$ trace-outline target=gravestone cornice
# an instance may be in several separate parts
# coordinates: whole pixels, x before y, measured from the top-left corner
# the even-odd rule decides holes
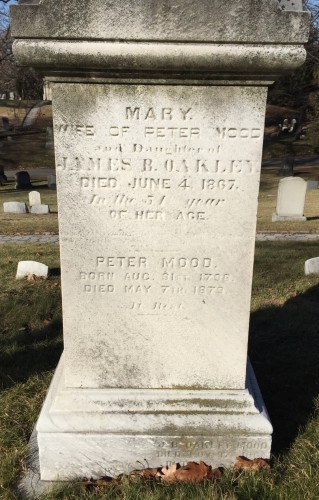
[[[81,0],[29,0],[11,8],[12,32],[15,39],[14,52],[19,64],[38,68],[48,77],[113,79],[149,81],[199,80],[238,81],[270,83],[283,73],[293,71],[305,61],[305,52],[302,44],[307,41],[309,28],[309,13],[301,10],[286,11],[289,0],[285,1],[285,7],[276,0],[250,0],[243,5],[242,0],[200,0],[195,9],[193,0],[156,1],[126,0],[121,2],[94,0],[88,2]],[[301,2],[296,0],[293,8],[301,7]]]
[[[306,55],[304,48],[299,45],[228,44],[131,42],[91,41],[32,39],[16,40],[14,44],[14,52],[17,59],[21,64],[38,68],[48,77],[90,78],[132,79],[203,80],[258,81],[270,83],[283,73],[293,71],[304,62]]]
[[[309,30],[309,13],[302,10],[302,1],[294,0],[289,11],[289,0],[205,0],[198,0],[195,5],[193,0],[121,0],[89,0],[29,0],[11,8],[12,30],[14,38],[66,39],[85,40],[141,41],[239,43],[301,44],[307,42]]]

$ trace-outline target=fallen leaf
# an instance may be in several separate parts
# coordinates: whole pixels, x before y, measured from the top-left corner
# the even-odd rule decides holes
[[[234,466],[234,469],[240,470],[244,470],[257,471],[263,469],[270,469],[270,466],[267,460],[260,458],[253,459],[251,460],[246,457],[242,456],[240,456],[236,458],[236,462]]]
[[[129,475],[131,476],[134,475],[142,477],[144,479],[153,479],[157,478],[158,474],[161,470],[160,466],[159,468],[148,468],[135,470],[131,471]]]
[[[27,281],[35,281],[35,275],[31,273],[29,273],[27,277]]]
[[[81,481],[82,486],[86,489],[93,490],[97,492],[104,488],[112,485],[117,482],[118,482],[118,478],[114,478],[106,476],[103,476],[102,478],[96,479],[91,478],[91,479],[84,478],[82,482]]]
[[[161,473],[161,481],[171,483],[174,482],[189,482],[193,483],[198,482],[204,480],[215,480],[220,479],[222,473],[220,469],[216,469],[212,470],[212,467],[201,461],[199,464],[195,462],[189,462],[183,466],[179,466],[179,464],[173,464],[169,467],[162,468]]]

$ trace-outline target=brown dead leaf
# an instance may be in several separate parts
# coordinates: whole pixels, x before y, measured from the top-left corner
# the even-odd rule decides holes
[[[168,483],[179,482],[189,482],[193,483],[198,482],[204,480],[215,480],[220,479],[222,473],[220,469],[216,469],[212,470],[212,467],[201,461],[199,464],[195,462],[188,462],[185,466],[181,466],[178,464],[173,464],[169,467],[165,467],[161,469],[161,480]]]
[[[251,460],[246,457],[242,456],[240,456],[236,458],[236,462],[234,466],[234,469],[238,470],[257,471],[263,469],[270,469],[270,466],[268,461],[262,458],[258,458],[254,459]]]
[[[27,281],[33,281],[31,282],[35,281],[35,275],[31,273],[29,273],[27,277]]]
[[[160,466],[159,468],[148,468],[135,470],[131,471],[129,475],[132,476],[139,476],[146,480],[155,479],[157,478],[159,473],[161,470]]]
[[[84,478],[82,482],[81,483],[84,488],[89,490],[91,491],[98,492],[105,488],[113,485],[118,482],[119,482],[118,478],[114,478],[106,476],[103,476],[102,478],[96,479],[91,478],[91,479]]]

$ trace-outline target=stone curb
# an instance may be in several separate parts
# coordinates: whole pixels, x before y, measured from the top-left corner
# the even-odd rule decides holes
[[[256,234],[256,241],[300,241],[319,240],[319,234],[301,233],[272,233],[262,232]],[[38,234],[36,235],[0,235],[0,244],[9,243],[59,243],[59,236],[56,234],[52,235]]]

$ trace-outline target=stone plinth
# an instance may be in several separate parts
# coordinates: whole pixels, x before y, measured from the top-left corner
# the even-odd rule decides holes
[[[220,1],[175,1],[173,7],[165,2],[147,3],[129,0],[111,4],[96,0],[89,3],[45,0],[38,5],[22,5],[12,8],[16,54],[21,62],[41,68],[52,90],[60,231],[63,308],[64,352],[37,424],[41,477],[46,480],[119,473],[136,467],[137,461],[146,459],[151,467],[171,462],[203,459],[214,465],[230,465],[238,455],[269,457],[272,429],[251,369],[247,369],[247,345],[257,206],[267,86],[278,74],[298,67],[304,59],[302,44],[307,39],[308,16],[296,3],[293,11],[282,11],[277,1],[264,2],[250,1],[248,9],[236,0],[229,6]]]

